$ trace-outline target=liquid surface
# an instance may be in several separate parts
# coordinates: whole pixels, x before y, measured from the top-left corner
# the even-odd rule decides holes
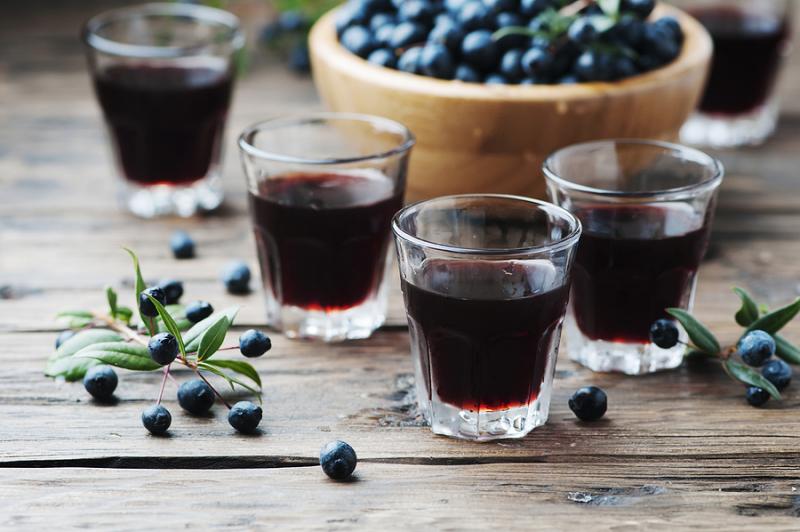
[[[548,360],[564,314],[568,295],[568,286],[553,287],[556,282],[553,266],[543,261],[519,262],[452,262],[430,261],[416,281],[420,286],[403,281],[403,289],[408,315],[418,335],[421,367],[429,397],[434,393],[441,401],[459,408],[474,411],[502,410],[525,405],[537,398],[548,367]]]
[[[111,67],[100,73],[93,82],[108,125],[115,154],[127,179],[143,185],[166,184],[187,184],[205,177],[212,163],[217,162],[232,89],[232,77],[227,73],[205,68],[182,68],[141,66]]]
[[[391,218],[402,207],[402,196],[394,191],[394,183],[385,176],[368,176],[333,174],[297,174],[264,181],[257,194],[249,195],[260,262],[266,287],[282,305],[291,305],[310,310],[344,310],[360,304],[377,290],[384,270]]]
[[[572,303],[578,327],[589,339],[621,342],[642,343],[649,342],[649,327],[658,318],[667,317],[664,308],[686,306],[694,277],[707,247],[709,223],[695,229],[697,223],[689,214],[679,210],[667,210],[654,207],[597,207],[580,210],[576,213],[584,227],[573,268],[572,287]]]

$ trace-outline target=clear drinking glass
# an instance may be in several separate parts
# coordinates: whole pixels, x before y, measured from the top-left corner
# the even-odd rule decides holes
[[[569,290],[569,274],[581,230],[579,221],[565,210],[545,202],[522,197],[499,195],[462,195],[437,198],[408,206],[394,217],[393,228],[409,325],[419,407],[435,433],[472,440],[487,440],[522,437],[547,421],[554,370]]]
[[[266,298],[268,323],[291,337],[305,337],[333,341],[369,337],[385,320],[387,301],[385,277],[392,216],[402,207],[409,153],[414,141],[412,134],[401,124],[384,118],[352,114],[320,113],[298,117],[279,118],[258,123],[246,129],[239,139],[240,151],[248,184],[250,206]]]
[[[197,5],[167,3],[143,5],[112,10],[91,18],[82,29],[96,94],[103,112],[109,133],[116,170],[120,178],[120,197],[122,204],[137,216],[150,217],[172,214],[189,217],[198,210],[211,210],[219,206],[224,196],[219,174],[224,130],[234,82],[235,56],[245,43],[237,17],[225,11]]]
[[[571,301],[567,319],[567,348],[570,358],[596,371],[617,371],[629,374],[641,374],[676,367],[681,363],[684,349],[680,344],[671,349],[661,349],[649,341],[649,328],[656,319],[669,318],[664,309],[671,307],[691,309],[698,267],[707,248],[717,189],[723,179],[723,168],[719,161],[697,150],[667,143],[633,140],[608,140],[575,145],[556,152],[544,162],[544,171],[551,200],[578,216],[584,226],[573,269]]]
[[[779,103],[774,89],[783,60],[788,50],[792,18],[792,0],[682,0],[673,2],[693,15],[707,28],[714,42],[714,52],[709,79],[698,110],[685,125],[681,133],[681,140],[685,143],[723,148],[762,143],[776,128],[779,111]]]

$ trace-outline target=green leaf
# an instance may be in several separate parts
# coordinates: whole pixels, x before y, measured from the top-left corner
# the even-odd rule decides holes
[[[203,362],[206,365],[210,365],[231,370],[245,376],[257,384],[260,388],[262,385],[260,377],[256,369],[249,363],[245,361],[222,359],[214,359]]]
[[[748,293],[742,288],[735,287],[733,290],[741,298],[742,305],[735,317],[736,322],[741,326],[746,327],[758,319],[760,315],[758,305]]]
[[[715,355],[719,354],[721,348],[719,342],[713,334],[700,322],[685,310],[678,308],[670,308],[665,311],[677,319],[683,326],[692,342],[699,349],[711,355]]]
[[[155,307],[166,328],[176,338],[181,355],[185,358],[186,354],[185,344],[178,326],[165,307],[156,299],[147,293],[148,298]]]
[[[83,310],[66,310],[68,311],[63,311],[56,314],[56,318],[93,318],[93,314],[91,311]]]
[[[781,395],[775,386],[758,372],[747,366],[731,359],[727,359],[724,366],[729,374],[736,379],[745,384],[758,387],[767,391],[774,399],[781,400]]]
[[[597,3],[602,10],[605,14],[610,16],[615,17],[619,14],[620,0],[597,0]]]
[[[51,356],[49,360],[54,360],[71,356],[90,345],[105,342],[109,342],[122,341],[123,339],[119,334],[111,330],[110,329],[91,329],[79,332],[62,343],[62,345]]]
[[[754,330],[762,330],[770,334],[775,334],[793,319],[800,311],[800,297],[793,303],[762,316],[748,326],[747,332]]]
[[[134,265],[135,273],[135,300],[134,302],[135,308],[138,308],[139,297],[142,292],[147,288],[142,276],[138,257],[133,251],[127,248],[123,248],[131,257]],[[144,315],[139,311],[140,318],[147,328],[151,336],[155,334],[154,328],[152,325],[152,320],[148,317]]]
[[[45,370],[45,375],[49,377],[63,377],[66,381],[70,382],[82,379],[89,368],[102,363],[98,360],[78,357],[65,357],[53,361],[48,364]]]
[[[94,316],[92,312],[83,310],[70,310],[66,311],[60,312],[56,315],[57,322],[67,328],[72,329],[79,329],[88,325],[94,321]]]
[[[165,308],[172,318],[180,331],[186,331],[193,325],[185,316],[185,306],[178,304],[174,304],[170,305],[166,305]],[[169,332],[169,329],[165,325],[162,319],[159,317],[155,319],[158,332]]]
[[[206,330],[218,321],[221,315],[226,316],[232,325],[239,309],[237,306],[227,308],[208,317],[192,326],[183,336],[187,352],[193,352],[198,350],[201,337]]]
[[[776,334],[773,337],[776,343],[776,355],[791,364],[800,365],[800,349],[784,337]]]
[[[219,317],[218,321],[211,325],[203,334],[200,339],[197,352],[198,360],[201,361],[210,358],[221,346],[224,341],[227,330],[230,326],[230,322],[226,316],[223,315]]]
[[[201,362],[197,365],[199,369],[205,370],[215,374],[224,379],[228,382],[232,389],[235,389],[233,384],[235,384],[253,393],[261,403],[261,391],[255,388],[242,382],[238,379],[229,375],[223,371],[208,362]]]
[[[588,17],[591,20],[593,25],[599,33],[603,33],[612,28],[616,23],[611,14],[606,14],[609,16],[603,15],[595,15]]]
[[[133,315],[133,311],[129,307],[123,306],[119,306],[114,317],[121,320],[127,324],[129,324],[131,319]]]
[[[111,286],[106,286],[106,294],[110,312],[108,313],[112,317],[116,317],[117,313],[117,298],[118,300],[117,294]]]
[[[152,360],[146,347],[142,345],[125,342],[107,342],[105,343],[93,344],[83,349],[74,355],[76,358],[88,358],[98,360],[106,364],[125,369],[139,371],[153,371],[161,368],[161,365]]]

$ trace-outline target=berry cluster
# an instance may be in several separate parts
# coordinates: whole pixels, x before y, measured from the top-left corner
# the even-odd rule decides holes
[[[500,84],[566,84],[623,79],[664,66],[678,57],[685,37],[678,21],[670,16],[649,22],[656,0],[623,0],[616,2],[557,0],[349,0],[336,21],[340,42],[346,49],[376,65],[431,77],[468,82]]]
[[[241,261],[233,261],[226,266],[222,273],[222,280],[228,292],[235,295],[243,295],[250,292],[251,273],[247,264]],[[175,259],[190,259],[195,257],[195,243],[189,234],[184,231],[176,231],[170,238],[170,247]],[[174,304],[183,292],[182,287],[158,286],[165,291],[171,288],[178,297],[167,295],[166,304]],[[194,321],[201,320],[214,310],[209,306],[200,311],[209,313]]]

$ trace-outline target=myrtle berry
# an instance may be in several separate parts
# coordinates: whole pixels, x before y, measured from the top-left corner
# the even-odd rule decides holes
[[[649,17],[655,7],[655,0],[622,0],[620,6],[620,12],[631,13],[643,19]]]
[[[523,54],[523,51],[518,49],[511,49],[503,54],[500,64],[500,73],[507,79],[513,82],[518,82],[524,75],[521,62]]]
[[[525,52],[521,59],[521,64],[522,68],[529,76],[540,77],[548,75],[553,64],[553,56],[543,49],[539,48],[532,48]]]
[[[401,23],[396,26],[389,42],[389,46],[394,49],[401,48],[405,49],[411,46],[425,42],[427,35],[427,31],[422,25],[412,22],[407,21]]]
[[[641,44],[644,31],[644,23],[636,17],[629,15],[623,15],[615,26],[609,31],[609,35],[615,40],[620,42],[625,45],[636,48]]]
[[[679,44],[683,42],[684,36],[683,30],[679,22],[676,18],[669,16],[658,19],[653,24],[653,25],[664,30],[671,35],[674,40]]]
[[[321,449],[320,456],[320,464],[325,474],[331,479],[340,481],[348,479],[352,474],[356,467],[357,463],[357,457],[353,448],[348,444],[340,440],[336,440],[328,443]]]
[[[792,377],[792,369],[785,361],[778,359],[773,359],[765,363],[761,371],[762,375],[779,390],[783,390],[790,384]]]
[[[423,0],[407,0],[399,5],[398,12],[398,16],[399,20],[416,22],[423,25],[429,26],[433,22],[434,12],[433,4]]]
[[[207,383],[199,379],[184,382],[179,388],[177,394],[179,405],[185,410],[194,415],[201,415],[206,413],[213,405],[215,401],[215,396],[213,391]]]
[[[677,326],[674,321],[666,319],[659,319],[652,324],[649,332],[650,340],[657,346],[663,349],[670,349],[679,343],[679,331]]]
[[[384,48],[380,48],[375,50],[368,56],[367,61],[375,65],[390,68],[394,68],[396,64],[396,58],[394,54],[390,49]]]
[[[438,22],[430,33],[428,37],[429,42],[437,43],[443,45],[451,52],[458,53],[460,49],[464,36],[463,30],[450,19],[443,19],[443,22]]]
[[[222,279],[229,293],[239,295],[249,293],[250,290],[249,285],[251,277],[251,273],[249,268],[244,262],[239,261],[229,264],[223,273]]]
[[[75,331],[67,329],[58,334],[55,343],[56,350],[66,341],[75,335]]]
[[[444,0],[444,7],[446,11],[453,14],[457,14],[468,0]]]
[[[520,6],[521,14],[530,18],[536,17],[549,8],[556,7],[556,0],[520,0]]]
[[[577,417],[583,421],[596,421],[603,417],[607,409],[607,395],[603,390],[595,386],[589,386],[578,389],[570,398],[568,402],[569,407]]]
[[[517,8],[517,4],[516,0],[483,0],[483,3],[491,13],[496,14],[506,11],[512,11]]]
[[[169,412],[163,405],[158,404],[156,405],[152,405],[142,412],[141,418],[144,426],[149,432],[155,435],[162,435],[166,433],[171,423],[171,415]]]
[[[142,315],[149,317],[157,317],[158,312],[155,306],[147,296],[151,296],[164,306],[167,300],[165,292],[160,287],[149,287],[142,291],[139,296],[139,309]]]
[[[607,54],[594,50],[587,50],[579,56],[574,66],[575,74],[584,81],[607,81],[613,78],[613,65],[611,57]]]
[[[184,231],[177,231],[172,234],[170,241],[170,246],[173,254],[176,259],[187,259],[195,257],[195,243],[188,233]]]
[[[388,25],[393,26],[396,21],[394,16],[388,13],[376,13],[370,20],[369,25],[369,29],[376,33],[380,28]]]
[[[459,23],[466,31],[481,30],[486,30],[493,29],[494,23],[494,17],[488,8],[479,0],[468,0],[459,11],[457,17]]]
[[[214,310],[210,303],[203,301],[197,301],[187,306],[185,310],[185,315],[188,321],[193,323],[197,323],[210,316]]]
[[[476,30],[466,35],[462,43],[462,47],[461,51],[464,60],[479,71],[490,72],[494,69],[499,60],[499,50],[496,43],[492,38],[492,32],[485,30]]]
[[[491,73],[484,78],[484,83],[488,84],[492,84],[501,85],[509,84],[509,80],[502,75],[497,73]]]
[[[385,25],[377,29],[374,36],[377,46],[382,47],[389,48],[391,41],[395,28],[395,24],[385,24]]]
[[[654,23],[645,25],[640,46],[642,52],[646,55],[650,55],[660,60],[664,63],[668,63],[677,57],[680,52],[680,44],[669,27],[662,25],[658,25]]]
[[[767,333],[761,330],[754,330],[747,333],[738,343],[738,350],[741,357],[746,364],[755,367],[760,367],[775,354],[776,346],[774,339]]]
[[[397,64],[398,70],[414,74],[420,73],[420,59],[422,51],[422,47],[414,47],[405,51],[399,58]]]
[[[747,401],[750,405],[755,407],[759,407],[765,404],[770,398],[769,393],[765,390],[759,387],[753,386],[747,387],[745,396]]]
[[[163,280],[159,283],[158,287],[164,292],[166,304],[170,305],[178,303],[184,292],[184,290],[182,282],[177,280]]]
[[[428,43],[422,50],[419,60],[419,66],[423,74],[442,79],[452,79],[455,72],[455,66],[451,54],[444,45],[435,43]]]
[[[251,329],[244,332],[239,339],[239,347],[241,352],[245,357],[252,358],[259,357],[271,349],[272,345],[269,337],[261,331],[253,329]]]
[[[375,46],[375,42],[369,30],[363,26],[351,26],[344,31],[341,37],[341,44],[348,50],[357,56],[366,58]]]
[[[118,377],[114,370],[109,366],[103,365],[95,366],[88,369],[83,379],[83,384],[87,392],[99,401],[108,401],[112,396],[118,384]]]
[[[524,48],[529,40],[527,36],[520,34],[510,34],[504,36],[497,40],[498,46],[503,50],[508,50],[514,48]],[[523,27],[526,26],[526,21],[516,13],[510,12],[501,12],[496,17],[496,24],[497,28],[503,28],[511,26]]]
[[[298,32],[307,29],[310,25],[307,17],[302,12],[295,10],[288,10],[283,12],[279,15],[278,22],[281,29],[286,32]]]
[[[231,426],[238,431],[244,433],[253,433],[262,419],[262,408],[249,401],[239,401],[231,408],[228,414],[228,420]]]
[[[177,339],[170,333],[165,332],[157,334],[150,338],[148,345],[148,350],[151,358],[157,363],[163,366],[169,364],[175,360],[178,354],[179,350]]]
[[[568,30],[568,36],[570,40],[579,45],[586,45],[595,41],[598,37],[600,33],[591,18],[578,18],[570,26]]]

